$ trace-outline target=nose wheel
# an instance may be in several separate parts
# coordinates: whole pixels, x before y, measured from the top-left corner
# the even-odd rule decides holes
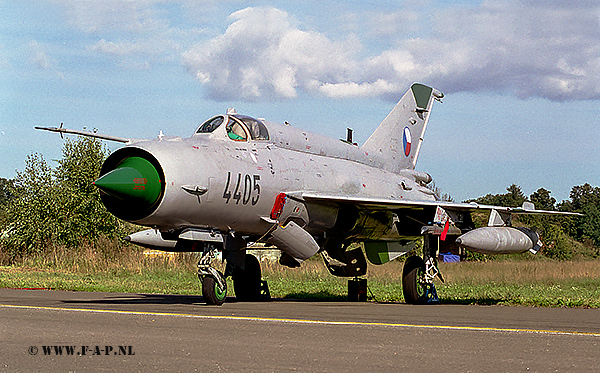
[[[227,285],[226,280],[222,273],[209,265],[214,257],[215,258],[218,251],[215,249],[205,253],[198,263],[198,276],[202,284],[202,295],[207,305],[222,305],[226,299],[227,293]]]
[[[210,305],[222,305],[226,299],[227,291],[227,285],[225,280],[222,274],[217,270],[215,269],[216,275],[206,275],[201,277],[202,287],[202,291],[203,297],[206,303]]]
[[[259,261],[252,255],[241,252],[243,262],[237,267],[227,260],[226,274],[233,276],[233,285],[237,301],[263,301],[271,299],[267,283],[261,279],[261,269]],[[198,264],[198,276],[202,284],[202,295],[207,305],[221,305],[225,302],[227,294],[227,285],[225,277],[222,273],[211,266],[212,259],[216,258],[218,252],[217,248],[204,253]]]

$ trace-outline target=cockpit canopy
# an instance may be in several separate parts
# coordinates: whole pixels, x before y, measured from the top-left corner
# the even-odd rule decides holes
[[[229,138],[236,141],[247,141],[249,138],[253,140],[269,140],[269,134],[265,125],[260,121],[252,117],[235,114],[237,115],[220,115],[212,118],[203,123],[197,130],[195,134],[209,133],[213,132],[225,122],[227,122],[225,129]]]
[[[224,116],[217,116],[215,117],[210,119],[206,121],[200,126],[196,132],[197,133],[211,133],[222,124],[224,120]]]

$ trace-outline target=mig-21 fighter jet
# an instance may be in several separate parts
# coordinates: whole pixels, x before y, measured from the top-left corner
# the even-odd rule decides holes
[[[124,147],[117,150],[108,157],[95,184],[107,209],[118,218],[150,228],[126,237],[130,242],[159,250],[202,253],[198,271],[205,301],[210,304],[223,304],[227,294],[226,276],[232,275],[236,298],[240,300],[255,300],[260,297],[262,284],[260,264],[254,256],[246,253],[249,244],[261,243],[281,250],[280,264],[292,267],[300,266],[303,261],[320,253],[329,271],[336,276],[355,277],[365,275],[368,261],[378,266],[414,250],[416,240],[424,240],[423,256],[410,256],[405,262],[402,275],[403,294],[407,303],[426,303],[436,299],[433,279],[438,276],[437,253],[452,250],[468,250],[488,254],[537,252],[541,246],[538,233],[531,229],[511,226],[511,217],[515,214],[561,214],[560,212],[536,210],[530,202],[516,208],[441,201],[429,186],[433,178],[429,174],[415,170],[433,102],[443,98],[442,92],[415,82],[363,145],[333,139],[295,127],[237,114],[234,109],[205,120],[189,138],[169,138],[162,135],[153,140],[135,140],[61,128],[40,128],[51,131],[89,136],[125,143]],[[482,210],[490,211],[488,226],[475,228],[470,214]],[[210,265],[219,251],[227,264],[224,275]]]

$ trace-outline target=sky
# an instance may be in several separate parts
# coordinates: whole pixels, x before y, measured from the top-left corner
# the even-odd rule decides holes
[[[63,141],[58,135],[34,130],[34,126],[60,126],[131,138],[155,138],[162,129],[165,135],[187,137],[206,119],[233,107],[241,113],[322,133],[336,139],[345,137],[347,127],[353,128],[355,142],[363,143],[414,81],[429,84],[445,94],[443,102],[434,105],[416,169],[430,173],[439,189],[459,201],[484,195],[505,193],[508,186],[517,183],[527,196],[543,186],[559,201],[568,199],[572,186],[588,183],[600,186],[600,2],[583,0],[575,2],[526,0],[518,1],[304,1],[80,0],[3,0],[0,4],[0,177],[13,178],[23,168],[28,155],[38,151],[49,161],[60,158]]]

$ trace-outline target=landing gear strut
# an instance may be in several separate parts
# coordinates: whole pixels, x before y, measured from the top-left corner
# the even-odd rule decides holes
[[[439,301],[433,280],[437,275],[443,280],[437,268],[436,256],[438,251],[437,238],[431,235],[424,236],[424,259],[417,256],[412,256],[407,259],[403,268],[402,285],[405,302],[409,304],[437,304]]]
[[[198,264],[198,276],[202,284],[202,292],[205,302],[210,305],[222,305],[226,299],[227,291],[227,284],[223,274],[211,266],[211,262],[216,256],[218,252],[217,248],[204,253]]]
[[[406,261],[403,270],[402,285],[403,293],[406,303],[411,304],[432,304],[439,303],[439,299],[433,282],[433,277],[431,273],[437,273],[437,269],[432,264],[428,265],[419,256],[411,256]]]

